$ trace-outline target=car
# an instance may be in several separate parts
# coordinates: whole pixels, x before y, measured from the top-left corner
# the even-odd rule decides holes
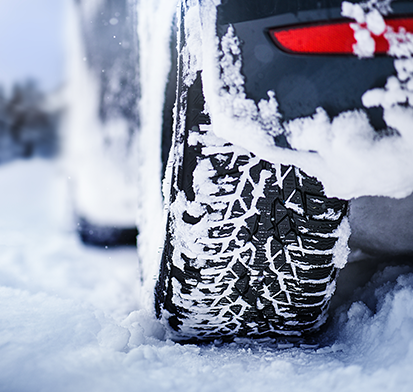
[[[412,100],[407,85],[413,70],[412,60],[413,5],[411,1],[384,1],[249,0],[195,1],[181,0],[178,13],[175,64],[172,75],[177,75],[167,89],[164,114],[174,113],[173,129],[164,125],[164,140],[171,139],[171,147],[165,173],[167,216],[164,246],[155,291],[155,314],[165,325],[171,338],[180,341],[230,340],[236,338],[266,338],[309,339],[324,325],[339,272],[346,264],[349,252],[348,199],[368,195],[406,197],[413,191],[410,176],[389,175],[385,165],[404,170],[411,154],[409,136]]]

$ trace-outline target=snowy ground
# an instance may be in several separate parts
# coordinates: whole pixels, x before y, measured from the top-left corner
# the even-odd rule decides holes
[[[131,249],[103,250],[87,248],[80,244],[71,227],[69,207],[64,196],[67,180],[61,176],[58,163],[49,161],[16,161],[0,168],[0,391],[249,391],[412,391],[413,384],[413,267],[405,265],[409,260],[381,260],[386,264],[394,264],[385,269],[377,267],[378,261],[349,264],[342,273],[331,323],[319,347],[301,348],[281,348],[274,343],[242,342],[201,346],[176,344],[163,339],[163,330],[146,310],[137,308],[136,251]]]

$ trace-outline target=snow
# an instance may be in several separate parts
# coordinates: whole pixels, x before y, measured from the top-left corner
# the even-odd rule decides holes
[[[9,391],[155,391],[273,391],[276,385],[278,391],[409,391],[413,383],[411,368],[413,357],[413,268],[410,260],[385,260],[386,268],[379,267],[377,261],[351,263],[342,271],[332,312],[332,320],[319,346],[289,348],[269,342],[238,341],[230,344],[180,345],[164,338],[164,330],[149,310],[138,306],[137,254],[133,249],[97,249],[81,246],[71,225],[66,194],[67,181],[59,161],[38,160],[17,161],[0,167],[0,235],[0,390]]]

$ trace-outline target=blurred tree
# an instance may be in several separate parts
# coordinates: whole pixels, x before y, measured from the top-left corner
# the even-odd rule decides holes
[[[0,163],[5,162],[18,157],[29,158],[35,156],[50,157],[54,156],[57,151],[58,145],[57,127],[59,114],[46,109],[45,104],[45,94],[40,91],[34,81],[30,80],[23,83],[18,83],[14,85],[9,97],[6,96],[3,89],[0,89]]]

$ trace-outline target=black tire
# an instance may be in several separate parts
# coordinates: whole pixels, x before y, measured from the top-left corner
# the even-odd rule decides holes
[[[77,231],[81,240],[84,244],[99,247],[113,247],[132,246],[136,246],[138,231],[136,227],[103,226],[91,223],[90,221],[81,217],[77,217]]]
[[[160,271],[155,291],[155,304],[157,316],[165,322],[176,340],[207,340],[219,338],[252,337],[303,336],[316,330],[324,323],[331,295],[334,291],[338,268],[333,258],[340,232],[338,228],[346,213],[347,203],[342,200],[325,198],[321,183],[292,166],[274,165],[260,159],[253,154],[216,137],[212,131],[205,111],[200,74],[190,88],[182,93],[178,109],[186,110],[185,124],[178,124],[173,147],[173,163],[167,229]]]

